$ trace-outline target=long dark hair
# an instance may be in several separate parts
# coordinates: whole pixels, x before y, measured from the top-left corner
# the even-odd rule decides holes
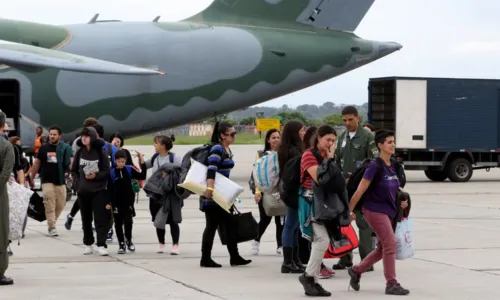
[[[270,141],[268,141],[272,134],[276,132],[280,133],[280,131],[274,128],[267,131],[265,138],[264,152],[271,150],[271,146],[269,142]]]
[[[222,121],[223,122],[217,122],[215,123],[213,132],[210,140],[211,144],[216,144],[221,143],[221,139],[220,135],[227,132],[228,129],[234,127],[230,123]]]
[[[317,132],[314,137],[314,143],[313,145],[314,149],[319,150],[318,147],[318,139],[324,136],[330,134],[335,134],[333,135],[337,136],[337,134],[335,130],[332,126],[328,125],[323,125],[318,128]]]
[[[303,140],[306,148],[310,148],[310,147],[314,146],[315,141],[313,139],[318,129],[318,127],[314,126],[312,126],[307,129]]]
[[[299,132],[302,128],[304,126],[302,122],[294,120],[288,122],[284,125],[281,140],[280,146],[278,150],[278,159],[280,171],[279,176],[281,179],[283,170],[285,165],[289,159],[289,152],[292,148],[296,148],[302,154],[304,150],[304,143],[300,137]]]

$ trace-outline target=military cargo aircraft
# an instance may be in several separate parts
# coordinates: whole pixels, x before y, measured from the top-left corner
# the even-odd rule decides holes
[[[148,22],[125,22],[117,20],[98,20],[98,14],[86,24],[58,26],[5,19],[0,19],[0,108],[12,121],[9,127],[21,137],[23,145],[30,145],[34,139],[36,124],[46,128],[57,123],[62,128],[66,139],[71,139],[80,129],[85,118],[92,116],[99,119],[107,135],[117,131],[128,138],[229,112],[254,105],[303,89],[365,65],[400,49],[399,43],[364,40],[353,33],[375,0],[215,0],[204,11],[179,22],[160,22],[158,17]]]

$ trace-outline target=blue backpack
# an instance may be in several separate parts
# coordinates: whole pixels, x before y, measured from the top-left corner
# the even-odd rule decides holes
[[[116,179],[116,175],[115,168],[112,168],[110,172],[110,176],[113,184],[115,183]],[[132,179],[132,166],[128,165],[125,165],[125,169],[126,169],[129,175],[129,178]]]
[[[111,165],[113,168],[116,167],[115,157],[116,151],[117,153],[117,148],[113,145],[107,142],[106,142],[104,146],[101,148],[107,152],[111,162]],[[109,145],[110,147],[107,146]]]
[[[126,169],[132,182],[132,189],[134,193],[136,193],[140,192],[140,185],[138,181],[134,179],[132,179],[132,166],[129,165],[125,165],[125,169]],[[115,183],[116,179],[116,177],[115,168],[112,168],[110,174],[111,179],[113,184]]]

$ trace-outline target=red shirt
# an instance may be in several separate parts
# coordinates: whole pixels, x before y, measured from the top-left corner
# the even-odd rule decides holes
[[[307,149],[303,154],[301,160],[301,168],[300,166],[301,173],[300,178],[301,182],[305,179],[304,183],[302,183],[301,187],[308,189],[312,189],[313,185],[313,181],[312,177],[308,174],[306,170],[311,167],[319,165],[318,161],[314,155],[311,151],[311,149]],[[327,156],[326,152],[325,154],[321,153],[323,157],[327,157]]]

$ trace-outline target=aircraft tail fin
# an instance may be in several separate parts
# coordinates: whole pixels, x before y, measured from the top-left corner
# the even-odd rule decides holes
[[[246,25],[263,27],[286,28],[292,29],[299,28],[303,30],[308,25],[312,27],[353,32],[357,28],[375,0],[214,0],[210,6],[198,14],[187,19],[185,21],[214,23],[225,24]]]

